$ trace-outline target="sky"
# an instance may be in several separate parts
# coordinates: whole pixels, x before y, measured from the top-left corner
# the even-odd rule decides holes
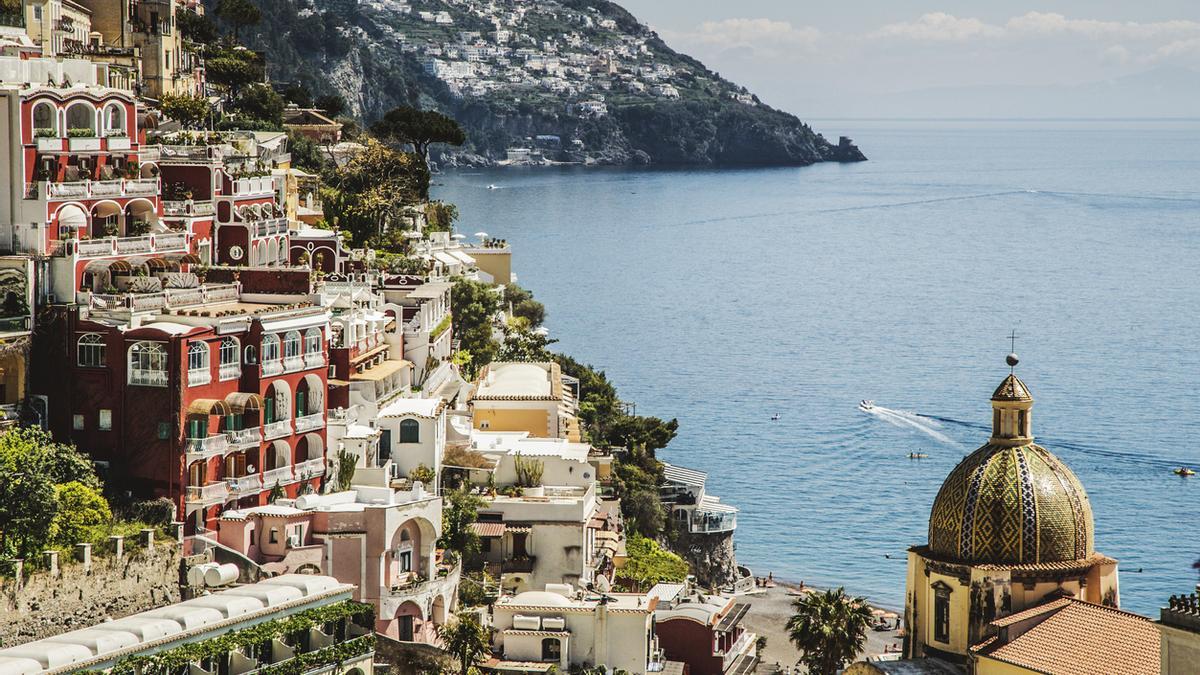
[[[712,69],[758,94],[765,102],[806,117],[1200,117],[1200,0],[1073,0],[1026,2],[967,0],[839,0],[617,0],[677,49],[698,58]]]

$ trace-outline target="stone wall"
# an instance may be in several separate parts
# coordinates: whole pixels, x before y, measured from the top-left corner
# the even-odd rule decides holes
[[[107,618],[114,619],[180,601],[180,546],[178,542],[163,539],[148,546],[138,541],[124,541],[119,555],[111,542],[103,554],[63,553],[60,561],[43,564],[44,568],[19,576],[6,569],[0,580],[0,645],[8,647],[96,624]],[[90,557],[90,563],[74,559]]]

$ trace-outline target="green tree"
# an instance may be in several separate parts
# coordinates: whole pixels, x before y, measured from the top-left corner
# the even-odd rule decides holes
[[[49,434],[37,428],[19,427],[0,433],[0,542],[0,555],[33,556],[49,542],[55,517],[60,508],[56,486],[72,483],[97,491],[101,486],[90,460],[73,446],[55,442]]]
[[[421,463],[409,473],[409,480],[420,482],[432,490],[434,481],[436,477],[434,470]]]
[[[678,428],[678,420],[663,421],[658,417],[622,415],[611,421],[610,427],[606,430],[605,439],[610,445],[629,448],[640,447],[653,455],[657,450],[665,448],[676,435]]]
[[[618,579],[628,582],[639,590],[651,588],[658,583],[673,583],[682,582],[689,572],[688,564],[679,556],[662,548],[652,539],[634,534],[627,542],[628,559],[617,571]]]
[[[789,619],[786,626],[790,641],[802,652],[801,661],[812,675],[834,675],[855,658],[865,644],[867,631],[872,623],[871,611],[864,598],[854,598],[846,595],[843,588],[821,592],[811,592],[796,599],[793,605],[796,613]]]
[[[53,486],[58,508],[51,522],[48,535],[51,543],[61,547],[70,547],[77,543],[92,540],[94,532],[112,523],[113,515],[107,501],[97,489],[76,481]]]
[[[480,623],[477,614],[465,613],[438,628],[438,633],[445,651],[459,662],[459,672],[464,674],[476,664],[483,660],[483,656],[490,646],[490,631]]]
[[[514,283],[506,286],[504,290],[505,302],[509,305],[511,316],[523,320],[525,327],[533,329],[539,327],[544,323],[545,315],[545,308],[543,304],[535,300],[532,293]]]
[[[219,32],[215,23],[208,14],[202,15],[190,10],[178,8],[175,15],[176,24],[180,33],[185,40],[199,44],[210,44],[216,42],[219,37]]]
[[[482,366],[492,361],[499,347],[493,336],[496,315],[500,310],[500,297],[492,286],[485,283],[466,279],[459,279],[451,290],[451,311],[454,318],[454,333],[460,344],[460,350],[468,351],[472,358],[470,363],[464,368],[467,378],[474,378]]]
[[[328,163],[318,144],[306,136],[295,132],[288,132],[288,149],[291,156],[292,165],[303,170],[319,174],[327,168]]]
[[[301,108],[310,108],[314,105],[311,92],[307,86],[300,82],[295,82],[282,89],[280,93],[287,102],[294,104]]]
[[[221,20],[232,27],[234,42],[238,42],[240,29],[244,27],[258,24],[262,17],[261,11],[249,0],[220,0],[214,12]]]
[[[235,96],[245,85],[263,81],[265,74],[264,65],[258,55],[245,49],[222,49],[210,54],[206,49],[205,68],[205,76],[207,81],[224,89],[228,98]]]
[[[405,144],[411,145],[416,153],[424,160],[428,160],[429,146],[434,143],[445,143],[456,146],[462,145],[466,139],[465,132],[454,119],[435,111],[424,111],[406,106],[400,106],[387,112],[382,119],[371,127],[372,133],[386,142]]]
[[[357,465],[357,456],[345,450],[340,450],[337,455],[337,466],[336,487],[337,491],[342,492],[350,490],[353,484],[353,480]]]
[[[439,546],[458,552],[465,561],[477,555],[480,550],[479,536],[472,527],[478,516],[478,509],[483,507],[485,503],[480,497],[471,494],[466,488],[456,490],[451,490],[443,492],[443,533],[439,541]]]
[[[354,246],[375,246],[383,241],[385,233],[398,221],[404,206],[421,202],[421,195],[427,192],[430,178],[428,170],[420,159],[410,153],[399,152],[368,138],[365,149],[355,154],[344,164],[326,172],[323,177],[327,187],[322,193],[325,218],[329,223],[349,233]]]
[[[335,119],[345,111],[346,107],[345,99],[341,96],[336,94],[317,96],[314,102],[314,106],[325,113],[330,119]]]
[[[263,83],[256,83],[243,88],[231,106],[233,110],[246,118],[264,121],[274,127],[281,127],[283,112],[285,106],[284,99],[270,85]]]
[[[279,481],[278,480],[269,492],[268,501],[269,503],[273,503],[278,500],[286,498],[287,494]]]
[[[208,99],[202,96],[178,95],[166,91],[161,98],[161,110],[166,117],[177,121],[186,129],[201,129],[210,117],[212,107]]]
[[[558,341],[549,338],[543,329],[530,330],[508,327],[504,331],[504,339],[500,346],[495,358],[500,361],[539,362],[551,361],[552,355],[546,347]]]
[[[665,510],[661,502],[657,488],[644,485],[639,485],[625,491],[620,500],[622,513],[626,520],[629,530],[637,533],[644,537],[656,537],[664,530],[666,519]]]

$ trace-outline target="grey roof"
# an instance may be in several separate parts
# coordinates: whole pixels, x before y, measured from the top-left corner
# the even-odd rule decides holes
[[[663,465],[665,481],[689,486],[700,487],[704,487],[707,477],[707,473],[673,465],[664,462]]]

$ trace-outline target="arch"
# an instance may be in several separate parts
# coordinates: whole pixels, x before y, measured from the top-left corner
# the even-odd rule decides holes
[[[301,416],[320,413],[324,408],[323,403],[323,387],[318,376],[311,373],[304,376],[297,385],[297,416]],[[303,393],[303,401],[299,395]]]
[[[282,352],[284,360],[300,358],[302,355],[302,339],[299,331],[293,330],[284,334],[282,340]]]
[[[278,363],[282,359],[281,342],[280,335],[271,333],[263,335],[262,340],[262,349],[261,356],[264,367],[270,364]],[[248,354],[247,361],[253,362]]]
[[[420,443],[420,423],[416,419],[408,418],[401,421],[399,427],[399,443]]]
[[[107,365],[106,358],[106,343],[103,336],[97,333],[88,333],[81,336],[77,342],[77,365],[84,367],[103,367]]]
[[[152,162],[149,162],[139,165],[139,178],[150,178],[157,177],[159,173],[159,169],[156,163]]]
[[[147,199],[134,199],[127,203],[124,210],[127,232],[139,235],[149,233],[157,221],[157,212],[153,203]]]
[[[35,103],[32,109],[32,125],[35,137],[41,136],[60,137],[61,135],[58,128],[58,108],[52,103],[44,100]]]
[[[54,217],[59,227],[86,228],[89,221],[89,215],[87,209],[77,203],[70,202],[64,204],[55,212]]]
[[[562,647],[560,638],[554,637],[547,637],[542,639],[541,646],[542,656],[541,661],[551,661],[556,662],[561,660],[561,651]]]
[[[277,239],[270,239],[267,243],[265,251],[265,257],[263,261],[264,264],[269,264],[279,260],[279,245]]]
[[[281,265],[285,265],[289,262],[288,258],[287,241],[284,237],[277,240],[279,244],[275,261]]]
[[[313,433],[308,433],[301,437],[297,444],[296,455],[296,463],[312,460],[322,459],[324,454],[324,440],[319,434]]]
[[[292,418],[291,407],[291,392],[288,383],[280,378],[271,383],[264,398],[265,423],[285,420]]]
[[[189,404],[187,411],[189,415],[209,416],[213,415],[226,416],[232,413],[231,407],[225,400],[217,399],[202,398],[196,399]]]
[[[233,336],[227,336],[221,339],[218,349],[218,362],[220,374],[220,379],[224,380],[229,379],[234,379],[240,376],[240,356],[241,352],[239,339]]]
[[[93,205],[91,211],[91,236],[95,238],[109,236],[116,236],[121,234],[122,217],[123,213],[120,203],[110,200],[103,200]]]
[[[192,386],[209,383],[211,379],[211,350],[207,342],[200,340],[194,340],[189,343],[187,352],[188,384]],[[227,408],[225,414],[229,414]]]
[[[132,385],[166,387],[168,378],[167,361],[167,352],[163,343],[150,341],[139,341],[130,346],[128,353],[128,382]]]
[[[104,136],[123,136],[127,135],[125,120],[125,107],[115,102],[109,104],[104,108],[103,115]]]
[[[274,440],[269,446],[266,451],[265,462],[265,470],[271,470],[291,466],[292,462],[292,453],[291,448],[285,440]]]
[[[66,110],[65,120],[68,133],[73,131],[85,129],[90,132],[90,136],[96,136],[96,112],[95,108],[91,103],[84,101],[77,101],[69,106]]]
[[[447,604],[443,594],[438,594],[434,599],[431,610],[431,620],[436,625],[441,625],[445,623],[447,618]]]

